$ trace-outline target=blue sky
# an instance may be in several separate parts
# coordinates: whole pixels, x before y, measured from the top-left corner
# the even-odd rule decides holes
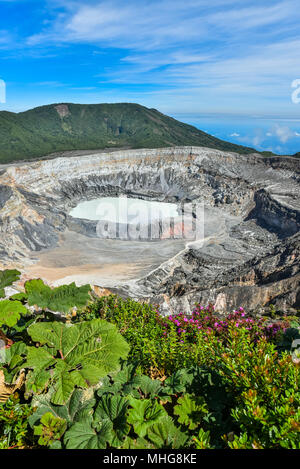
[[[218,121],[226,116],[240,116],[247,119],[270,118],[270,123],[263,131],[276,137],[279,145],[298,138],[300,131],[300,103],[292,102],[292,92],[297,99],[300,86],[300,17],[299,0],[266,1],[230,0],[102,0],[0,0],[1,23],[0,28],[0,78],[6,82],[7,92],[6,103],[0,103],[0,108],[17,112],[39,105],[55,102],[95,103],[100,102],[136,102],[196,124],[201,115],[215,116]],[[238,128],[231,128],[227,132],[232,140],[245,139]],[[257,132],[251,136],[252,141],[259,138]],[[293,119],[293,121],[283,124],[281,119]]]

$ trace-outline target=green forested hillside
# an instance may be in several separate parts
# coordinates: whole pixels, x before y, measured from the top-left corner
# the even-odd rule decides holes
[[[91,105],[69,104],[56,104],[39,107],[28,111],[17,114],[5,111],[0,112],[0,163],[6,163],[18,160],[36,158],[56,152],[70,150],[83,150],[124,147],[135,148],[154,148],[181,145],[205,146],[226,151],[233,151],[241,153],[250,153],[255,150],[226,142],[218,139],[189,125],[182,123],[159,112],[136,104],[120,103],[122,104],[99,104]]]

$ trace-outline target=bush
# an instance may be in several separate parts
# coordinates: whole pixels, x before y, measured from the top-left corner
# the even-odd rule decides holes
[[[164,318],[152,307],[112,296],[101,299],[87,309],[85,314],[104,318],[115,323],[131,345],[130,358],[139,358],[144,372],[156,377],[167,376],[185,367],[198,366],[205,367],[218,375],[226,389],[227,399],[231,406],[227,415],[232,417],[231,430],[223,437],[223,441],[231,448],[272,448],[285,447],[295,448],[299,446],[299,367],[293,362],[290,352],[283,352],[282,343],[286,343],[285,334],[291,335],[287,319],[270,324],[267,318],[248,318],[242,307],[221,320],[215,313],[211,305],[205,308],[197,305],[190,316],[182,313]],[[208,445],[208,435],[200,432],[200,440],[196,437],[195,441],[204,441],[203,446]],[[216,434],[216,425],[208,429],[212,434]]]
[[[242,308],[222,317],[216,314],[212,305],[205,307],[197,305],[191,314],[182,313],[164,318],[154,306],[112,296],[94,300],[89,292],[89,286],[51,289],[39,281],[30,281],[25,292],[0,302],[3,345],[1,351],[1,387],[0,399],[6,401],[0,405],[0,448],[133,448],[193,448],[198,449],[221,448],[300,448],[300,431],[299,361],[294,341],[299,337],[298,323],[287,319],[271,322],[266,318],[249,317]],[[3,288],[17,277],[17,272],[6,271],[1,277]],[[33,313],[28,307],[33,298],[40,308]],[[52,309],[58,309],[62,298],[61,315],[54,314]],[[20,397],[13,394],[17,388]]]
[[[230,342],[230,338],[234,330],[245,332],[250,342],[256,343],[260,337],[265,337],[270,343],[278,343],[282,338],[285,330],[290,324],[286,321],[269,324],[266,318],[255,319],[247,317],[242,307],[222,319],[215,314],[212,304],[205,308],[198,304],[190,315],[182,313],[163,318],[152,305],[142,304],[130,299],[123,300],[115,295],[98,299],[73,318],[75,322],[97,318],[105,319],[115,324],[121,333],[131,346],[128,358],[139,361],[143,371],[148,373],[155,377],[161,377],[168,375],[181,368],[194,365],[214,366],[212,362],[215,354],[221,354],[223,350]],[[210,351],[206,350],[209,345]]]
[[[28,418],[34,412],[30,404],[21,404],[18,395],[13,395],[4,403],[0,405],[0,449],[23,448],[33,447],[33,434],[30,428]]]

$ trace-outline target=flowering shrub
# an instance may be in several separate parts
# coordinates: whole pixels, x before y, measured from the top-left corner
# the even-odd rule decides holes
[[[144,372],[153,377],[167,377],[193,366],[203,367],[217,374],[223,386],[223,391],[215,394],[213,402],[221,404],[221,396],[225,399],[222,409],[218,414],[218,422],[204,421],[195,431],[193,440],[197,449],[223,446],[235,449],[246,448],[300,448],[299,417],[300,398],[299,393],[299,367],[289,351],[280,346],[284,334],[291,324],[287,317],[280,321],[248,316],[242,307],[222,317],[216,313],[212,304],[205,307],[197,304],[191,314],[181,313],[164,317],[160,316],[158,310],[149,305],[141,305],[131,300],[125,300],[115,297],[101,299],[87,309],[88,313],[114,322],[131,345],[130,359],[138,360]],[[202,395],[207,403],[208,394],[204,395],[203,384],[193,391],[199,399]],[[209,392],[213,392],[215,385]]]
[[[221,356],[229,345],[232,336],[236,331],[242,334],[246,334],[250,342],[256,344],[259,338],[265,337],[268,343],[279,343],[285,330],[290,324],[288,320],[271,322],[266,318],[249,317],[242,307],[226,316],[220,316],[214,310],[213,305],[203,306],[197,304],[191,314],[181,313],[164,317],[159,314],[159,310],[152,305],[139,303],[130,299],[125,300],[114,295],[106,297],[102,297],[86,308],[72,320],[76,321],[89,320],[96,318],[102,318],[114,323],[131,346],[128,358],[140,361],[142,371],[153,377],[163,377],[171,374],[178,369],[195,365],[215,367],[215,356]]]
[[[289,324],[286,322],[277,322],[269,325],[267,318],[262,318],[256,319],[247,317],[246,313],[242,307],[229,314],[227,317],[221,318],[214,313],[214,306],[210,305],[205,308],[201,305],[197,305],[190,315],[183,313],[168,316],[166,320],[161,319],[162,326],[164,330],[162,335],[167,336],[169,332],[171,323],[176,326],[176,331],[182,342],[186,341],[191,343],[195,341],[199,332],[206,334],[215,334],[225,346],[228,342],[228,338],[231,328],[245,329],[249,334],[252,340],[257,341],[258,337],[264,336],[270,341],[278,341]]]

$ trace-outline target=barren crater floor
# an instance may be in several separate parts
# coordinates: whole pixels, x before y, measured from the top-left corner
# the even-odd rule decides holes
[[[56,248],[42,251],[38,256],[38,262],[27,269],[28,276],[41,276],[54,285],[58,285],[74,281],[79,285],[89,283],[95,285],[104,285],[111,288],[126,284],[127,280],[137,279],[147,274],[164,262],[175,255],[185,247],[185,243],[181,240],[150,242],[93,239],[67,230],[61,237]],[[37,258],[36,253],[30,253],[33,260]]]
[[[204,213],[203,240],[171,239],[143,241],[93,238],[68,230],[61,234],[56,247],[36,252],[31,252],[30,257],[35,263],[27,268],[26,272],[30,276],[41,276],[47,281],[54,285],[58,285],[74,281],[79,285],[87,283],[95,285],[104,285],[110,288],[126,284],[130,280],[137,280],[146,276],[163,264],[180,254],[191,244],[200,246],[203,242],[207,243],[212,236],[217,237],[227,231],[229,227],[240,222],[240,217],[225,216],[221,209],[212,209],[205,206]]]

